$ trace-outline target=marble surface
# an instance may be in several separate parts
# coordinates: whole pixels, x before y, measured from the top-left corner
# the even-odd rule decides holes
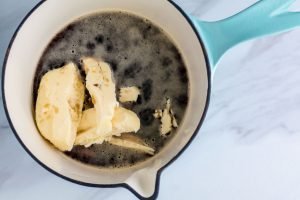
[[[215,75],[210,109],[204,125],[192,144],[180,158],[162,173],[161,186],[158,199],[170,199],[241,200],[300,200],[300,69],[300,30],[287,33],[248,42],[233,49],[223,58]],[[0,199],[28,199],[33,200],[44,199],[55,199],[91,200],[136,199],[127,189],[103,189],[83,187],[63,180],[51,174],[37,164],[21,147],[13,135],[8,125],[1,104],[0,111]],[[187,12],[207,20],[217,20],[233,14],[252,4],[256,0],[176,0]],[[2,63],[6,48],[12,35],[18,24],[25,15],[39,0],[32,0],[20,1],[16,0],[0,0],[0,62]],[[293,7],[295,11],[300,8],[299,0]]]

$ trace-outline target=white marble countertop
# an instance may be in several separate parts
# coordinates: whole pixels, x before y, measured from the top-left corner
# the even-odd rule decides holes
[[[300,58],[300,30],[275,36],[269,37],[245,43],[233,49],[223,58],[215,75],[211,104],[205,123],[193,143],[180,158],[163,172],[161,179],[159,199],[165,199],[244,200],[300,200]],[[1,104],[0,109],[0,199],[29,200],[65,199],[92,200],[135,199],[134,195],[122,188],[110,189],[89,188],[73,184],[54,176],[36,163],[20,146],[9,127]],[[255,0],[176,0],[187,12],[208,20],[220,19],[233,14],[255,2]],[[0,63],[2,63],[6,48],[15,29],[25,15],[39,0],[32,0],[21,1],[15,0],[0,0]],[[300,10],[299,0],[293,8]]]

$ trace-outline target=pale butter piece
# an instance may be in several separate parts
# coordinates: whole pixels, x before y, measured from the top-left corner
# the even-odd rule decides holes
[[[85,131],[89,129],[95,128],[97,127],[96,112],[95,108],[90,108],[92,109],[88,109],[84,111],[83,111],[81,120],[78,127],[77,132],[80,133]]]
[[[137,87],[133,86],[131,87],[125,87],[120,89],[120,94],[119,101],[123,103],[130,102],[136,102],[138,98],[139,94],[140,96],[140,91]]]
[[[176,118],[175,118],[173,110],[171,108],[171,103],[170,99],[167,99],[166,108],[163,110],[157,109],[154,114],[153,114],[155,118],[161,118],[161,124],[160,131],[161,135],[165,136],[167,134],[172,131],[173,128],[177,128],[178,126],[178,124]]]
[[[172,125],[174,128],[178,128],[178,124],[173,111],[171,108],[170,112],[172,116]]]
[[[123,133],[136,132],[140,129],[140,120],[137,115],[133,112],[124,108],[120,107],[115,108],[114,116],[112,120],[112,125],[113,127],[111,132],[105,136],[99,136],[96,132],[97,123],[94,121],[97,121],[96,111],[94,108],[84,111],[80,124],[78,128],[78,134],[76,138],[75,145],[82,145],[88,147],[94,144],[101,144],[105,141],[109,141],[114,136],[119,136]]]
[[[88,129],[82,132],[78,133],[77,132],[77,137],[76,137],[74,145],[78,145],[85,146],[87,148],[94,144],[101,144],[106,141],[109,141],[112,137],[112,135],[102,136],[100,136],[96,134],[96,128],[97,130],[96,126],[95,128]]]
[[[136,113],[135,113],[132,111],[122,107],[117,107],[115,110],[115,114],[112,120],[113,125],[113,129],[112,134],[115,136],[120,136],[122,132],[123,133],[134,132],[137,133],[140,128],[140,120]]]
[[[156,109],[154,114],[153,115],[156,119],[157,117],[157,119],[162,117],[163,113],[163,111],[159,109]]]
[[[163,113],[161,119],[161,133],[162,135],[166,135],[167,133],[171,132],[172,128],[172,118],[170,112],[170,101],[168,98],[166,107],[163,111]]]
[[[61,151],[69,151],[72,149],[75,139],[77,130],[81,117],[84,98],[84,86],[82,82],[77,68],[75,64],[71,63],[63,67],[48,72],[42,77],[38,91],[38,95],[36,103],[35,115],[38,128],[42,136],[48,140]]]
[[[111,144],[125,148],[133,149],[139,151],[143,152],[150,155],[154,155],[155,151],[153,148],[135,139],[126,138],[122,138],[112,137],[108,142]]]
[[[95,134],[102,137],[109,137],[113,128],[112,123],[112,119],[114,115],[114,111],[116,106],[118,106],[118,103],[116,99],[115,85],[110,67],[107,63],[96,60],[92,58],[84,58],[83,61],[84,69],[86,73],[86,87],[90,94],[96,111],[96,115],[95,120],[97,125]]]

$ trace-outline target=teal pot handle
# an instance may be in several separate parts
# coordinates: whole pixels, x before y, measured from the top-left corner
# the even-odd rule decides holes
[[[296,0],[262,0],[239,13],[233,16],[220,21],[210,22],[202,21],[192,16],[191,19],[196,27],[202,39],[207,52],[212,71],[214,72],[220,59],[229,49],[242,42],[255,38],[271,34],[279,33],[293,29],[300,26],[300,13],[296,12],[288,12],[288,7]]]

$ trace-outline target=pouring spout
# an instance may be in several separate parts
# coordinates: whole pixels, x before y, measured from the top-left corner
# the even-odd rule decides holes
[[[141,198],[139,199],[156,199],[157,195],[158,195],[159,185],[159,177],[158,172],[156,169],[150,168],[147,168],[137,171],[128,178],[125,182],[133,191],[135,193]]]

